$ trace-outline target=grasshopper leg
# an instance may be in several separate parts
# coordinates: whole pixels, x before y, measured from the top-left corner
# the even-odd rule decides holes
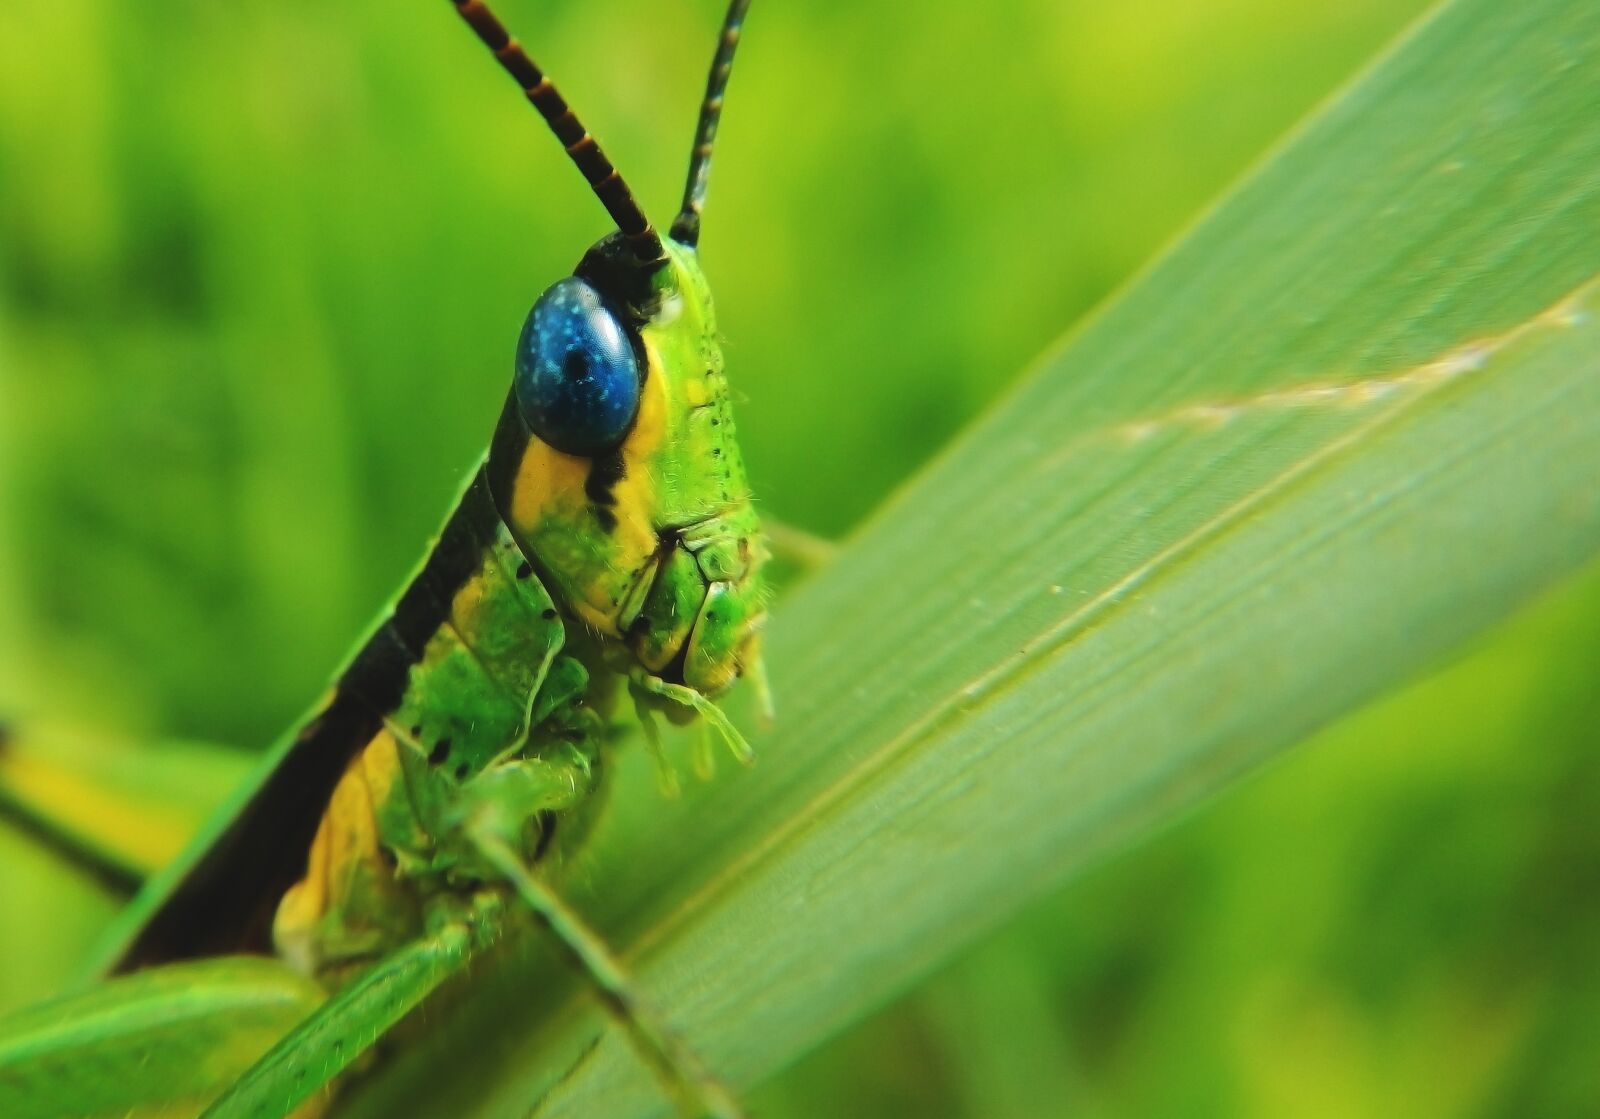
[[[661,1077],[684,1115],[700,1119],[738,1119],[743,1113],[726,1088],[715,1079],[687,1046],[666,1026],[600,936],[545,883],[531,872],[517,852],[517,837],[523,822],[543,811],[565,809],[588,794],[593,773],[580,746],[568,760],[525,759],[484,774],[463,790],[459,832],[488,870],[506,884],[549,932],[628,1036],[640,1056]]]
[[[690,1119],[741,1119],[744,1114],[729,1092],[665,1023],[638,991],[635,983],[601,938],[555,892],[528,871],[509,846],[496,836],[481,833],[474,837],[481,857],[491,864],[552,935],[598,993],[605,1008],[624,1029],[637,1052],[665,1080],[683,1114]]]
[[[541,811],[567,808],[587,794],[593,774],[576,752],[572,761],[528,759],[497,766],[461,788],[457,834],[487,870],[506,884],[551,933],[599,994],[646,1062],[663,1077],[684,1115],[703,1119],[741,1119],[743,1113],[732,1098],[638,994],[632,981],[604,943],[551,889],[527,871],[510,838]],[[479,927],[481,915],[442,922],[432,934],[390,953],[281,1039],[204,1113],[206,1119],[285,1119],[299,1103],[331,1081],[448,978],[460,971],[491,930]]]
[[[206,1119],[284,1119],[303,1101],[343,1071],[424,998],[464,965],[471,953],[471,936],[465,925],[452,924],[387,956],[282,1038],[203,1113]]]

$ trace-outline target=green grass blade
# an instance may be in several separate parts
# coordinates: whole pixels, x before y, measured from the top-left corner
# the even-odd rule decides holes
[[[127,1119],[194,1114],[255,1062],[273,1043],[318,1007],[325,995],[315,984],[278,961],[249,957],[220,957],[152,969],[104,983],[0,1019],[0,1113],[12,1119],[116,1116]]]
[[[711,1066],[737,1083],[758,1080],[883,1000],[1063,878],[1421,667],[1600,550],[1600,13],[1589,0],[1464,0],[1445,7],[1275,153],[1186,239],[1036,370],[1023,387],[896,498],[817,579],[784,603],[771,637],[780,725],[757,741],[758,767],[664,805],[635,765],[582,879],[587,909]],[[356,1098],[353,1113],[381,1114],[397,1098],[452,1114],[568,1116],[659,1114],[663,1096],[615,1036],[589,1048],[603,1021],[543,957],[480,989]]]

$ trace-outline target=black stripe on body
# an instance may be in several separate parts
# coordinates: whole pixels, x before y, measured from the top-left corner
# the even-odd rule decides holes
[[[585,494],[591,502],[591,508],[602,530],[609,534],[616,528],[617,520],[614,508],[616,504],[615,487],[626,475],[626,462],[619,448],[593,458],[585,483]]]
[[[438,542],[394,608],[348,663],[327,706],[305,725],[250,796],[169,891],[110,967],[114,974],[164,962],[235,952],[272,952],[271,927],[280,898],[305,872],[308,852],[334,789],[351,762],[383,726],[383,716],[394,710],[404,694],[410,672],[431,635],[446,621],[454,592],[479,568],[484,556],[482,541],[493,538],[496,514],[483,469],[479,470],[445,525]]]
[[[238,952],[270,952],[272,919],[283,893],[304,874],[307,854],[333,789],[357,751],[370,740],[382,722],[363,702],[341,692],[321,714],[308,723],[248,800],[175,885],[114,962],[110,971],[120,973],[163,962]]]
[[[500,510],[509,510],[522,460],[533,435],[522,416],[514,390],[508,396],[490,444],[487,460],[482,472],[493,504]]]
[[[388,714],[397,707],[403,698],[411,667],[421,659],[422,649],[413,649],[400,635],[401,629],[391,615],[368,639],[341,675],[337,683],[339,694],[361,702],[371,711],[380,715]]]
[[[493,540],[498,518],[483,467],[479,469],[459,501],[423,565],[396,603],[389,624],[400,643],[413,654],[412,661],[419,660],[428,641],[450,615],[451,603],[458,590],[481,566],[486,546]]]

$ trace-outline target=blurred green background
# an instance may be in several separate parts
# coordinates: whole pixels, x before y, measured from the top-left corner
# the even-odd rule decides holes
[[[418,558],[460,478],[483,449],[508,383],[511,347],[530,302],[605,230],[604,216],[536,119],[442,4],[70,1],[0,8],[0,711],[122,728],[127,734],[266,745],[321,691],[334,665]],[[1600,800],[1593,667],[1600,653],[1600,575],[1567,588],[1431,678],[1346,722],[1202,813],[1074,886],[755,1095],[762,1115],[1571,1115],[1600,1111],[1592,1064],[1600,1033],[1600,835],[1586,816]],[[703,242],[740,403],[742,443],[766,509],[796,526],[843,537],[1064,331],[1151,256],[1261,152],[1418,15],[1415,0],[1018,1],[1004,14],[946,3],[756,6],[731,91]],[[502,14],[562,85],[659,221],[675,203],[720,4],[501,0]],[[46,942],[13,900],[59,877],[15,846],[0,846],[13,899],[0,927],[0,998],[15,1002],[48,988],[105,914],[89,900]]]

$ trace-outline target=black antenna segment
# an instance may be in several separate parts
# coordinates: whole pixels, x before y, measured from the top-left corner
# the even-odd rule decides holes
[[[549,78],[543,73],[482,0],[450,0],[463,20],[468,24],[543,117],[603,205],[641,263],[650,264],[666,259],[661,240],[627,185],[592,135],[586,130]],[[710,133],[714,135],[715,121],[713,116]]]
[[[701,218],[708,186],[711,158],[733,60],[750,0],[732,0],[727,11],[709,73],[705,97],[701,107],[682,205],[670,228],[672,239],[689,246],[695,246],[699,240]]]

